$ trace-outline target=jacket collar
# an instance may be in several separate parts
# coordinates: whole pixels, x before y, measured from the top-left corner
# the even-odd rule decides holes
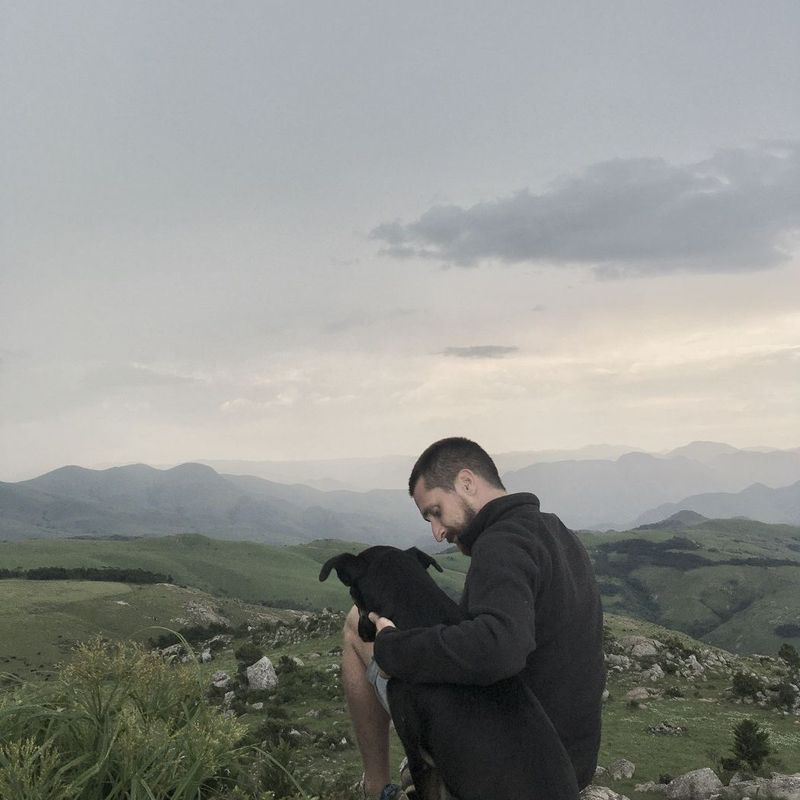
[[[511,510],[524,505],[533,505],[538,512],[540,505],[539,500],[536,495],[526,492],[509,494],[493,499],[483,506],[458,539],[460,546],[466,554],[470,555],[472,547],[480,534],[487,528],[496,522]]]

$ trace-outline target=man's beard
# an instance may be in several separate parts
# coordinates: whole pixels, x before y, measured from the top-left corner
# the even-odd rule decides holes
[[[466,530],[475,518],[478,513],[470,507],[463,498],[459,497],[462,514],[462,519],[458,525],[449,526],[447,529],[447,538],[450,543],[455,543],[460,547],[458,539]]]

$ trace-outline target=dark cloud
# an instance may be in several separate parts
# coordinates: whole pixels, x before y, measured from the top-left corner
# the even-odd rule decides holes
[[[461,358],[480,359],[499,359],[518,351],[518,347],[514,346],[480,345],[481,346],[457,347],[449,347],[442,351],[444,355]]]
[[[579,174],[561,178],[539,195],[526,189],[507,197],[466,207],[435,205],[412,223],[391,222],[380,225],[371,232],[371,237],[386,244],[382,251],[397,258],[422,257],[468,268],[486,260],[510,263],[543,262],[565,265],[590,265],[605,278],[628,274],[656,274],[680,270],[707,272],[751,271],[774,266],[790,257],[791,237],[800,230],[800,142],[774,142],[717,152],[710,160],[677,166],[656,158],[619,159],[592,165]]]

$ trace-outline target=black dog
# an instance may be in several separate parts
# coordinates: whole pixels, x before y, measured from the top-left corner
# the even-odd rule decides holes
[[[441,800],[439,778],[455,800],[575,800],[579,794],[574,769],[554,727],[534,694],[516,677],[485,687],[446,684],[413,684],[390,678],[387,691],[394,725],[404,747],[418,799]],[[392,620],[399,629],[457,623],[465,617],[459,606],[440,589],[425,570],[431,565],[442,571],[434,559],[416,548],[403,551],[389,546],[374,546],[356,555],[346,553],[327,560],[318,576],[323,582],[334,568],[340,580],[347,586],[360,614],[358,632],[363,641],[374,641],[377,629],[367,616],[372,610]]]

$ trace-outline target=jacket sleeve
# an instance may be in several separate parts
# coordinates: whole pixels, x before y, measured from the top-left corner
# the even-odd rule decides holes
[[[518,537],[488,530],[475,542],[468,577],[468,619],[458,624],[400,630],[387,628],[376,637],[374,655],[376,662],[389,675],[411,683],[444,683],[488,685],[517,674],[525,667],[527,657],[535,649],[535,600],[542,577],[542,566]]]

